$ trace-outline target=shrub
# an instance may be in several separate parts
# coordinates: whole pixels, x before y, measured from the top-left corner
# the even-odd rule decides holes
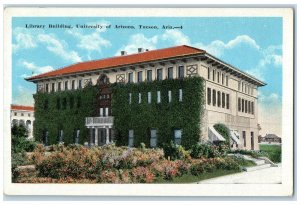
[[[184,174],[188,173],[189,167],[190,165],[186,162],[181,160],[171,161],[167,160],[163,160],[163,161],[152,163],[154,164],[151,164],[150,168],[155,175],[155,176],[164,178],[164,179],[168,180],[172,180],[174,177],[181,176]]]
[[[224,154],[219,151],[219,147],[215,145],[208,144],[204,144],[198,143],[194,145],[193,145],[191,149],[191,154],[190,154],[192,158],[199,158],[201,157],[210,158],[218,157]]]
[[[117,171],[113,170],[106,170],[102,172],[99,179],[98,178],[97,182],[106,183],[120,183],[119,177],[119,173]]]
[[[188,151],[187,151],[180,145],[175,144],[172,140],[171,142],[163,145],[164,154],[165,158],[170,158],[172,160],[182,159],[186,159],[190,158],[190,155]]]
[[[12,152],[12,156],[11,160],[12,158],[11,164],[12,180],[13,184],[17,180],[19,176],[19,172],[16,170],[18,166],[24,165],[24,164],[26,161],[26,157],[24,153],[18,153]]]
[[[133,182],[140,183],[149,183],[153,182],[154,178],[154,174],[147,168],[143,167],[135,167],[137,168],[133,168],[131,172],[132,173],[133,181]]]

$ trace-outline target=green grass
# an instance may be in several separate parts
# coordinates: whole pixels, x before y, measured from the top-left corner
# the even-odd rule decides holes
[[[268,156],[270,160],[276,163],[282,162],[281,161],[281,145],[260,145],[260,151],[267,153]]]
[[[191,183],[200,181],[204,180],[221,176],[232,174],[240,172],[240,170],[215,170],[214,172],[210,172],[204,173],[198,176],[195,176],[189,173],[190,174],[185,174],[180,177],[177,177],[172,180],[166,180],[161,178],[157,178],[155,182],[156,183]]]

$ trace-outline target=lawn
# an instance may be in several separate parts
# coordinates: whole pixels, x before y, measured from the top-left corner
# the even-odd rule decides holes
[[[281,145],[275,145],[261,144],[260,147],[260,151],[267,153],[268,156],[270,160],[274,162],[275,163],[277,163],[281,162]]]
[[[190,174],[185,174],[179,177],[177,177],[172,180],[166,180],[162,178],[157,178],[155,182],[156,183],[162,183],[160,184],[167,183],[171,183],[176,184],[174,183],[180,184],[197,182],[208,179],[218,177],[232,174],[240,172],[240,170],[215,170],[214,172],[210,172],[204,173],[198,176],[197,176]]]

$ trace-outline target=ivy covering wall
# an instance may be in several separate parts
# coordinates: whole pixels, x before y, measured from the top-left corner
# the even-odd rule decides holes
[[[161,146],[165,143],[169,143],[172,139],[174,142],[174,129],[182,129],[181,145],[188,148],[199,141],[201,128],[200,119],[202,118],[204,97],[204,80],[200,77],[190,77],[192,78],[177,79],[160,81],[146,82],[135,84],[116,84],[113,86],[112,109],[114,118],[115,136],[117,145],[128,145],[128,134],[129,130],[134,130],[134,146],[140,146],[140,143],[144,142],[148,148],[150,145],[150,129],[157,129],[157,145]],[[161,103],[157,103],[157,91],[160,91],[161,95]],[[182,102],[179,101],[179,89],[182,89]],[[172,99],[169,103],[168,95],[168,91],[171,91],[172,95]],[[148,103],[148,92],[151,92],[151,103]],[[131,93],[131,103],[129,103],[129,93]],[[141,93],[141,103],[139,103],[139,93]]]
[[[79,142],[82,144],[87,141],[89,141],[89,130],[85,126],[85,117],[90,117],[96,115],[96,106],[98,91],[98,87],[89,85],[83,89],[77,90],[72,90],[50,93],[38,93],[34,95],[35,105],[35,111],[34,134],[35,140],[42,142],[46,141],[44,138],[46,130],[48,133],[48,145],[57,144],[59,139],[59,130],[63,130],[63,140],[66,144],[75,143],[75,131],[80,129],[80,135]]]

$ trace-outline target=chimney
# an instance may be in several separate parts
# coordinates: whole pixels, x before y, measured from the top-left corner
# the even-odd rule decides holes
[[[138,48],[138,53],[140,53],[144,52],[144,49],[142,48]]]
[[[123,56],[127,55],[127,52],[125,51],[121,51],[121,56]]]

